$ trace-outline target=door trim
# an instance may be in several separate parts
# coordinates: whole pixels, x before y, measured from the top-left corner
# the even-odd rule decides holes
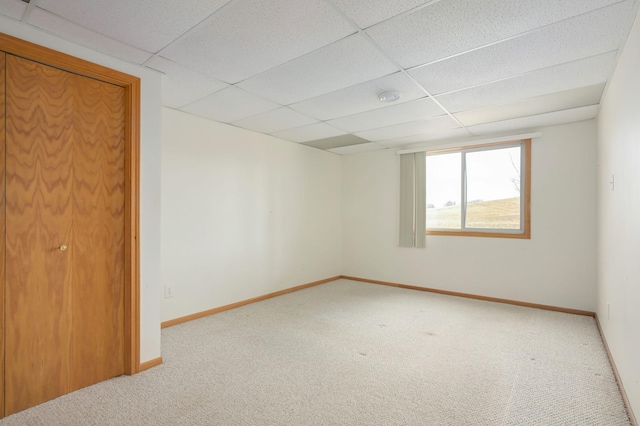
[[[131,375],[140,372],[140,256],[139,233],[139,212],[140,160],[139,156],[140,144],[140,79],[136,77],[62,53],[4,34],[0,33],[0,50],[5,52],[50,66],[122,87],[125,91],[125,242],[124,317],[124,374]],[[4,277],[2,277],[2,291],[4,294]],[[4,382],[4,371],[2,371],[2,382]],[[1,393],[4,400],[4,388]]]

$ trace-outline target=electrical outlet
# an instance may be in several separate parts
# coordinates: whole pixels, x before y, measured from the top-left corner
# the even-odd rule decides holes
[[[173,288],[169,286],[165,286],[164,289],[164,298],[171,298],[174,296],[173,289]]]
[[[612,191],[614,191],[615,183],[615,177],[613,173],[611,176],[610,183],[611,192]]]

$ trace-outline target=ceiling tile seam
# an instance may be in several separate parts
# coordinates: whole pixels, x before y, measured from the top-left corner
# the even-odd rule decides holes
[[[348,134],[352,134],[352,132],[347,132],[346,131],[342,129],[336,127],[324,121],[316,121],[318,122],[293,127],[286,129],[279,130],[268,133],[267,134],[277,137],[279,137],[274,134],[286,131],[292,131],[306,127],[315,125],[320,124],[324,124],[338,131],[342,132],[346,132],[346,133],[341,134],[343,135]],[[317,139],[311,140],[303,142],[297,142],[295,143],[300,143],[311,142],[315,140]],[[240,120],[235,120],[238,121]]]
[[[38,1],[39,0],[31,0],[27,5],[21,19],[21,21],[26,22],[29,18],[30,17],[32,12],[37,5]]]
[[[531,115],[527,115],[519,117],[515,117],[502,120],[491,121],[491,122],[475,124],[468,127],[477,127],[492,124],[507,122],[514,120],[518,120],[526,118],[532,118],[544,116],[550,114],[560,113],[568,111],[577,110],[597,106],[597,104],[592,104],[590,105],[585,105],[577,107],[565,108],[557,110],[549,111]]]
[[[617,67],[619,59],[629,38],[632,28],[636,20],[640,20],[640,0],[634,0],[634,5],[631,13],[634,18],[627,21],[627,27],[623,33],[624,35],[620,44],[618,47],[614,61],[614,72]],[[604,99],[608,92],[609,87],[611,79],[612,78],[608,77],[606,82],[600,100]],[[596,113],[596,117],[598,117],[600,112],[601,106],[601,101],[597,106]]]
[[[349,145],[341,147],[333,148],[332,148],[326,151],[342,156],[345,155],[350,155],[359,153],[361,152],[348,153],[344,154],[342,153],[334,152],[334,150],[338,150],[342,148],[345,148],[354,146],[358,146],[358,144],[356,145]],[[391,148],[378,144],[380,143],[370,141],[368,144],[372,144],[377,146],[379,149],[377,150],[384,150],[389,149]],[[360,151],[363,152],[371,152],[376,151],[375,148],[374,150]]]
[[[221,90],[225,90],[224,89],[223,87],[222,89],[214,91],[210,93],[202,98],[200,98],[195,101],[189,101],[186,103],[182,104],[179,106],[175,107],[175,109],[185,112],[187,111],[183,111],[183,108],[185,108],[193,103],[204,99],[205,98],[218,92]]]
[[[233,83],[217,78],[216,79],[224,83],[234,86],[239,85],[244,82],[251,79],[262,75],[277,68],[318,51],[319,50],[340,42],[348,38],[353,36],[360,31],[357,30],[345,36],[331,42],[327,43],[301,55],[295,57],[258,73]],[[227,7],[232,3],[236,3],[242,0],[232,0],[226,4],[177,38],[157,52],[143,64],[143,65],[150,61],[158,56],[167,59],[161,54],[172,45],[186,36],[200,26],[205,24],[210,18],[214,20],[213,15],[217,15],[221,10]],[[296,102],[301,102],[311,98],[307,98]]]
[[[456,93],[467,90],[471,90],[480,87],[505,81],[524,76],[530,74],[549,69],[569,64],[588,59],[613,53],[619,51],[619,49],[616,49],[580,58],[566,62],[564,62],[532,70],[487,82],[469,86],[462,88],[448,91],[437,94],[434,99],[440,97]]]
[[[531,117],[535,117],[547,114],[558,113],[584,108],[588,107],[599,106],[599,103],[594,104],[588,103],[590,104],[571,107],[567,107],[558,109],[553,109],[548,111],[531,114],[503,119],[493,120],[469,125],[469,127],[481,126],[487,124],[492,124],[504,122],[512,120],[522,119]]]
[[[358,28],[365,30],[369,29],[390,21],[412,14],[443,0],[431,0],[419,5],[418,5],[410,9],[375,23],[367,27],[362,28],[358,26]],[[335,9],[339,9],[342,11],[339,7],[334,4],[332,0],[323,0]]]
[[[338,43],[350,37],[352,37],[358,34],[358,31],[355,31],[343,37],[323,45],[312,50],[281,63],[274,66],[270,68],[233,83],[224,82],[233,86],[239,85],[243,83],[248,80],[259,77],[263,75],[280,67],[295,61],[301,58],[311,55],[320,50]],[[313,96],[311,97],[296,101],[289,104],[282,104],[285,105],[290,105],[298,102],[302,102],[317,96]]]
[[[202,100],[209,96],[213,95],[227,88],[228,87],[223,87],[223,88],[215,90],[211,92],[202,97],[192,101],[189,101],[185,103],[175,107],[170,107],[173,109],[180,110],[178,111],[187,112],[182,110],[185,108],[192,104]],[[160,71],[149,67],[145,67],[152,70],[164,74],[162,75],[167,75]],[[163,104],[163,106],[167,106],[165,105]]]
[[[417,137],[422,137],[426,139],[424,141],[416,142],[408,142],[403,145],[399,145],[399,148],[429,142],[429,134],[421,133],[409,135],[398,137],[393,137],[379,140],[374,142],[380,144],[391,141],[397,141]],[[450,131],[457,130],[461,128],[455,128],[453,129],[447,129],[442,132]],[[435,132],[430,135],[436,135],[441,132]],[[470,133],[472,132],[466,130]]]
[[[363,36],[376,50],[398,69],[430,98],[452,119],[456,122],[463,128],[468,131],[464,125],[458,120],[438,101],[431,95],[429,91],[412,76],[396,61],[383,49],[378,45],[368,33],[362,29],[349,17],[339,8],[334,3],[329,0],[325,0],[329,5],[357,30],[357,32]]]
[[[243,92],[247,93],[252,96],[261,100],[272,104],[277,105],[276,107],[262,112],[263,113],[269,112],[284,106],[287,106],[270,100],[258,95],[248,91],[240,87],[236,87],[235,85],[230,85],[227,87],[225,87],[219,90],[214,91],[208,94],[198,98],[180,107],[181,109],[201,101],[210,96],[232,87],[238,90],[242,90]],[[255,115],[262,114],[260,113],[254,114]],[[239,119],[234,121],[241,120]]]
[[[179,67],[184,69],[189,72],[197,75],[209,80],[213,80],[221,82],[228,86],[226,86],[208,93],[208,94],[203,97],[206,97],[213,94],[225,89],[225,88],[229,87],[228,83],[224,82],[221,80],[212,77],[195,70],[190,69],[171,60],[163,57],[159,57],[162,59],[172,63]],[[170,76],[167,72],[160,70],[149,65],[142,65],[146,68],[162,74],[164,76]],[[184,104],[177,108],[182,108],[193,102],[189,102],[186,104]],[[151,58],[145,62],[145,64],[151,60]],[[155,54],[152,58],[157,56]],[[203,99],[202,97],[197,100]]]
[[[179,41],[197,29],[209,22],[209,20],[214,19],[223,11],[242,0],[231,0],[226,3],[201,20],[201,21],[192,26],[179,36],[175,38],[169,43],[160,49],[156,52],[150,52],[154,55],[142,64],[146,65],[147,62],[157,57],[157,56],[161,56],[162,52],[169,48],[170,46]],[[218,79],[218,80],[222,81],[227,84],[231,84],[231,83]]]
[[[442,115],[429,118],[421,119],[416,119],[401,123],[390,124],[375,128],[368,129],[355,132],[348,132],[354,134],[358,133],[362,133],[370,131],[376,131],[394,127],[415,123],[428,122],[428,121],[437,120],[447,117],[454,118],[445,114]],[[465,127],[464,125],[460,124],[459,120],[453,119],[461,126],[452,129],[457,129]],[[419,136],[419,133],[414,135],[402,136],[405,137]],[[398,138],[394,137],[393,140]],[[451,128],[446,130],[452,130]]]
[[[412,119],[405,121],[396,122],[392,124],[385,125],[377,127],[369,127],[365,129],[349,132],[350,133],[356,133],[363,132],[371,130],[377,130],[389,127],[411,123],[420,121],[431,120],[445,117],[448,114],[443,113],[439,115],[432,115],[418,120]],[[384,109],[390,107],[378,108],[380,109],[371,110],[363,112],[340,117],[328,120],[324,120],[320,122],[322,122],[336,127],[338,127],[328,122],[331,121],[345,119],[368,112],[385,110]],[[347,131],[346,129],[338,128],[341,130]],[[419,99],[429,99],[425,97]],[[456,113],[452,114],[455,116]]]
[[[60,34],[45,30],[24,20],[28,19],[34,9],[39,9],[45,13],[56,17],[63,21],[83,29],[104,38],[112,41],[122,46],[126,46],[136,50],[142,52],[152,55],[152,53],[139,47],[123,42],[112,37],[96,31],[72,21],[62,16],[37,6],[30,7],[35,4],[35,0],[31,0],[27,7],[23,16],[23,22],[36,28],[54,35],[58,37],[62,37]],[[129,61],[115,56],[111,54],[104,53],[110,56],[131,63],[138,65],[144,65],[137,62]],[[79,45],[83,45],[82,43],[76,40],[68,40]],[[100,51],[96,47],[91,50]]]
[[[470,49],[429,62],[411,67],[406,67],[407,71],[411,71],[461,56],[470,53],[490,47],[540,31],[548,27],[586,15],[617,5],[628,0],[620,0],[615,3],[595,9],[557,21],[520,33],[516,34],[512,36]],[[637,4],[639,0],[634,0]]]
[[[284,140],[286,139],[284,139],[274,135],[274,133],[278,132],[266,133],[254,130],[250,128],[242,127],[236,124],[233,124],[236,122],[218,122],[227,125],[232,126],[236,128],[251,132],[258,133],[268,136]],[[287,142],[299,144],[303,144],[301,142],[297,142],[291,141],[286,140]],[[205,118],[212,121],[216,121],[216,120]],[[278,130],[281,131],[287,130],[289,129],[285,129],[283,130]],[[180,111],[185,113],[187,112],[182,111]],[[192,114],[193,113],[186,113],[188,114]],[[199,116],[203,118],[205,117]],[[235,121],[239,121],[241,120],[237,120]]]
[[[314,123],[306,124],[308,125],[315,124],[319,122],[324,122],[294,109],[289,107],[288,105],[279,104],[276,102],[271,101],[271,102],[279,105],[278,107],[271,110],[266,111],[258,113],[233,121],[232,123],[249,119],[256,117],[281,108],[285,108],[295,113],[302,115],[307,118],[314,121]],[[304,127],[305,125],[301,126],[297,126],[286,129],[277,130],[276,132],[300,127]],[[257,97],[259,96],[253,95]]]

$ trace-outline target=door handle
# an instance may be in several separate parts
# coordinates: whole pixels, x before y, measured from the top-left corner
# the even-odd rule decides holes
[[[68,246],[63,244],[63,246],[62,244],[59,248],[60,251],[66,251],[68,248]]]

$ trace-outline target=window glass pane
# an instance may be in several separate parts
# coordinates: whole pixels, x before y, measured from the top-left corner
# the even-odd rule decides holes
[[[483,228],[520,229],[520,221],[521,147],[514,147],[467,153],[466,158],[467,197],[466,228]]]
[[[461,153],[455,153],[430,155],[426,157],[426,199],[427,203],[426,222],[427,229],[461,229]]]

